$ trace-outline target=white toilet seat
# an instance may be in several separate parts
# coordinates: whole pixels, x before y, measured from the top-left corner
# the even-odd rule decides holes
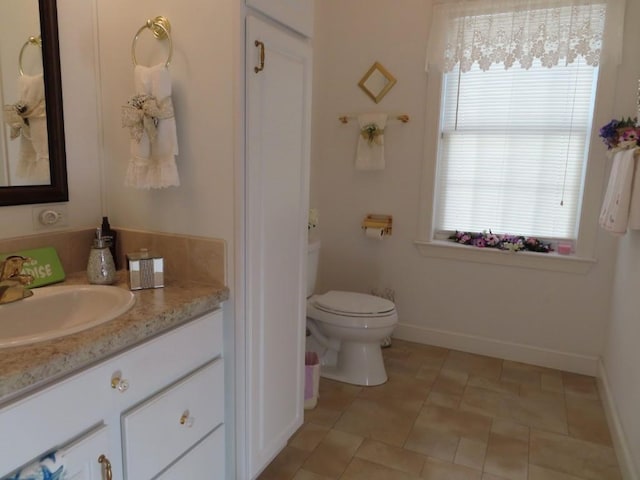
[[[347,328],[360,329],[383,328],[397,324],[397,313],[393,302],[379,297],[352,292],[331,291],[325,294],[311,297],[307,304],[307,316],[312,319],[332,325]]]

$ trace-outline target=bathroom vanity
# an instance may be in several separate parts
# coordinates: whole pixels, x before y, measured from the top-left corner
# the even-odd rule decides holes
[[[0,350],[0,478],[52,450],[65,450],[65,463],[69,479],[146,479],[225,478],[223,316],[218,304],[228,296],[226,289],[200,286],[175,286],[136,293],[136,305],[127,313],[104,325],[60,339],[24,347]],[[23,367],[21,375],[17,370],[21,363]]]

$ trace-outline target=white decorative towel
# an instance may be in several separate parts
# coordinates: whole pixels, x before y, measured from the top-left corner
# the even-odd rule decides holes
[[[386,126],[387,118],[387,114],[381,113],[370,113],[357,116],[360,128],[360,133],[358,139],[355,166],[357,170],[382,170],[385,168],[384,149],[384,130]]]
[[[60,451],[53,452],[25,467],[13,475],[5,480],[63,480],[65,475],[64,452]]]
[[[608,184],[599,219],[599,223],[602,228],[614,234],[625,234],[629,223],[629,216],[631,200],[635,161],[634,155],[636,149],[627,149],[614,154],[613,161]]]
[[[171,79],[169,71],[163,63],[152,67],[136,66],[134,72],[135,95],[129,99],[127,105],[122,108],[122,126],[130,129],[131,143],[131,157],[125,179],[125,186],[147,189],[180,185],[175,159],[178,152],[177,134],[171,95]]]
[[[50,178],[48,143],[45,98],[43,74],[33,76],[25,75],[18,77],[19,99],[15,105],[5,105],[4,110],[5,121],[10,127],[10,139],[20,138],[20,152],[15,173],[17,182],[21,184],[26,182],[31,185],[50,184]]]

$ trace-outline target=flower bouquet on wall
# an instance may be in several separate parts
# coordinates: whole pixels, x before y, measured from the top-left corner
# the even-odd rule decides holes
[[[640,147],[640,126],[637,125],[637,118],[622,118],[621,120],[613,119],[599,130],[599,135],[607,146],[609,156],[613,156],[616,152],[623,150]]]

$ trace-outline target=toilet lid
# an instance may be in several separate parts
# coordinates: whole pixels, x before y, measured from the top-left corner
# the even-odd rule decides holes
[[[395,307],[394,303],[386,299],[371,295],[352,292],[336,291],[330,291],[324,294],[316,296],[314,300],[317,307],[326,311],[349,314],[379,314],[391,312]]]

